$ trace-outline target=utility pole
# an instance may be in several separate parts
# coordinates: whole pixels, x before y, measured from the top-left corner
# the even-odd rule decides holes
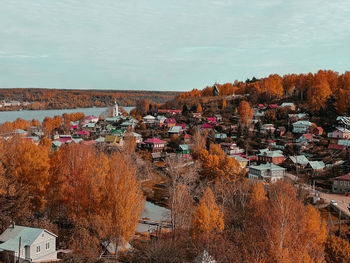
[[[19,238],[19,247],[17,261],[15,262],[19,263],[20,262],[20,258],[21,244],[21,235]]]

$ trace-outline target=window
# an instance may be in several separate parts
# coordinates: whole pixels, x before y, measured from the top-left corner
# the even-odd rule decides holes
[[[334,183],[334,185],[337,185],[338,183],[339,182],[335,180]]]
[[[40,246],[37,246],[36,249],[36,253],[40,253]]]
[[[340,185],[343,185],[343,181],[340,181]]]
[[[50,243],[48,243],[50,242],[46,243],[46,250],[50,249]]]

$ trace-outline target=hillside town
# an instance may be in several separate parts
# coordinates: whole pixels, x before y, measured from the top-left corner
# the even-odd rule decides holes
[[[253,185],[260,183],[266,191],[279,182],[287,182],[303,193],[304,202],[312,205],[319,210],[324,220],[335,228],[329,231],[339,232],[341,224],[343,229],[343,235],[349,235],[347,224],[350,217],[350,134],[350,117],[338,116],[330,123],[324,124],[318,122],[308,113],[292,102],[250,105],[244,96],[220,96],[219,89],[214,84],[210,101],[192,108],[185,106],[180,109],[139,105],[128,114],[115,104],[105,113],[98,116],[78,114],[74,121],[66,122],[70,118],[56,116],[55,125],[48,125],[48,119],[42,123],[33,122],[24,129],[20,128],[4,131],[4,127],[10,127],[9,122],[2,125],[2,141],[8,141],[15,138],[40,146],[45,139],[50,143],[51,151],[58,152],[61,148],[72,144],[93,147],[109,154],[116,152],[126,153],[126,148],[135,153],[133,159],[136,164],[137,176],[141,181],[142,190],[148,201],[173,212],[174,206],[173,186],[190,179],[184,174],[199,173],[198,182],[186,182],[196,198],[199,184],[212,184],[218,176],[220,164],[210,164],[209,159],[216,154],[227,160],[225,165],[235,168],[221,168],[231,184],[240,177]],[[19,226],[13,226],[16,235],[3,233],[0,237],[0,250],[17,253],[19,231],[26,231],[34,240],[43,230],[49,239],[58,236],[40,226],[34,230]],[[172,216],[161,220],[151,220],[147,217],[139,218],[139,223],[145,226],[150,237],[159,237],[159,233],[167,233],[169,228],[174,229],[174,220]],[[114,257],[118,250],[107,245],[100,256],[106,260]],[[132,242],[147,242],[142,232],[136,231]],[[31,253],[30,243],[23,253],[24,258]],[[71,249],[60,242],[57,247],[64,251]],[[204,256],[211,257],[206,250],[197,257]],[[48,256],[57,258],[57,250]],[[10,235],[13,241],[6,240]],[[177,169],[179,174],[173,175]],[[8,227],[7,232],[13,231]],[[218,196],[218,200],[225,200]],[[202,166],[198,167],[200,161]]]

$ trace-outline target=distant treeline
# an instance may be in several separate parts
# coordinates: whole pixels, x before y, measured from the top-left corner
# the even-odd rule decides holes
[[[253,105],[260,103],[267,104],[279,102],[283,100],[295,102],[304,109],[314,114],[322,113],[330,115],[330,113],[339,114],[350,114],[350,71],[347,71],[342,74],[329,70],[320,70],[316,73],[300,74],[289,74],[281,76],[273,74],[265,78],[258,79],[254,78],[250,80],[248,78],[245,82],[235,81],[234,83],[216,84],[219,91],[219,96],[242,95],[248,94],[247,99]],[[213,95],[213,86],[208,86],[202,90],[194,89],[189,92],[185,92],[180,94],[173,103],[183,104],[189,101],[194,101],[200,98],[204,101],[206,100],[202,98],[207,98]]]
[[[79,90],[57,89],[22,88],[16,88],[14,89],[0,89],[0,101],[6,100],[7,101],[13,100],[23,102],[31,102],[31,104],[20,108],[37,109],[56,109],[88,107],[102,107],[112,105],[116,100],[119,105],[126,106],[135,106],[139,100],[147,100],[155,104],[160,104],[173,99],[179,94],[178,92],[164,91],[120,90]]]

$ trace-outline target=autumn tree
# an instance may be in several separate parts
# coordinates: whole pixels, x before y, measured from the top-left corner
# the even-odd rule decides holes
[[[192,235],[194,239],[199,239],[204,238],[206,241],[213,237],[213,234],[220,232],[224,229],[223,214],[222,216],[221,209],[216,203],[214,195],[211,189],[207,188],[204,193],[204,194],[195,210],[194,209],[192,220]]]
[[[243,100],[242,100],[239,105],[238,111],[239,111],[240,118],[241,122],[245,125],[249,125],[250,124],[253,117],[253,110],[250,106],[250,105],[247,101]]]
[[[307,96],[310,108],[313,112],[316,112],[320,110],[320,108],[321,108],[325,107],[325,103],[327,99],[330,95],[331,94],[331,90],[329,85],[326,79],[322,78],[318,79],[316,79],[314,85],[311,86],[307,93]]]
[[[332,234],[330,234],[327,239],[325,246],[325,259],[327,263],[345,263],[349,262],[350,256],[350,246],[349,242],[343,239]]]

